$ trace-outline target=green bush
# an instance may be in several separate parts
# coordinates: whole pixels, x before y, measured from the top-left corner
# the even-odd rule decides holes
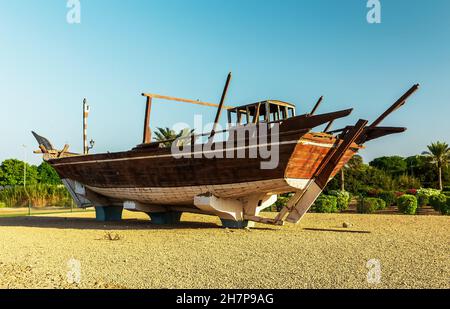
[[[417,199],[415,196],[406,194],[398,198],[397,201],[399,211],[405,214],[410,214],[412,215],[416,213],[417,207]]]
[[[0,202],[0,208],[5,208],[6,206],[7,205],[3,202]]]
[[[387,205],[385,201],[382,199],[381,198],[377,198],[376,200],[377,204],[377,210],[382,210],[386,209]]]
[[[365,214],[369,214],[373,213],[386,205],[384,201],[378,198],[374,198],[360,197],[357,204],[357,212],[360,213]]]
[[[416,196],[418,201],[418,205],[422,207],[428,205],[430,202],[430,198],[433,196],[439,195],[441,191],[434,189],[420,188],[422,189],[417,190],[417,194]]]
[[[418,206],[421,207],[428,205],[430,202],[430,197],[424,194],[419,194],[419,193],[417,194]]]
[[[447,200],[447,196],[443,194],[438,194],[440,195],[437,195],[430,197],[430,203],[434,210],[437,211],[441,211],[441,208],[446,206]]]
[[[278,198],[274,205],[273,205],[265,210],[266,211],[281,211],[282,208],[287,205],[288,202],[290,198],[289,196],[278,196]]]
[[[382,192],[378,194],[378,198],[382,199],[386,204],[387,207],[395,204],[396,198],[395,192],[391,191],[382,191]]]
[[[329,195],[333,196],[337,198],[337,209],[340,211],[348,209],[350,200],[350,193],[345,191],[335,190],[333,190],[329,192]]]
[[[445,195],[448,197],[450,197],[450,191],[445,191],[441,193]]]
[[[334,196],[325,195],[321,195],[315,202],[313,206],[313,210],[316,212],[321,213],[334,213],[338,212],[337,203],[337,198]]]
[[[440,210],[443,215],[450,215],[450,197],[447,197],[446,203],[442,205],[441,206]]]

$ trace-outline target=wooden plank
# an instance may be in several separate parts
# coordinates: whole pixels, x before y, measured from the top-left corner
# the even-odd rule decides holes
[[[143,96],[151,98],[160,99],[179,102],[195,104],[204,106],[213,107],[219,107],[219,104],[204,102],[198,100],[194,100],[181,98],[156,94],[146,93],[142,93],[142,97]],[[232,106],[223,106],[223,108],[228,109],[233,108]]]

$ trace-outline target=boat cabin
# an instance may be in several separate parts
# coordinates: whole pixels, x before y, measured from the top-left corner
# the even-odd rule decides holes
[[[252,123],[256,124],[262,122],[269,122],[278,121],[293,117],[295,116],[295,105],[286,102],[275,100],[267,100],[263,101],[254,103],[237,107],[228,108],[228,123],[237,125],[244,124]]]

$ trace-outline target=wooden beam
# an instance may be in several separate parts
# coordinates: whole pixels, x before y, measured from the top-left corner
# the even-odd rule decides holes
[[[143,144],[146,144],[151,142],[151,138],[150,119],[151,109],[152,97],[147,97],[146,108],[144,125],[143,140]]]
[[[254,124],[259,123],[260,111],[261,103],[258,103],[257,108],[256,106],[256,111],[254,116],[253,121]]]
[[[416,84],[413,86],[401,97],[389,108],[372,123],[369,127],[373,128],[377,126],[390,114],[405,104],[406,100],[415,92],[419,89],[419,84]]]
[[[224,103],[227,93],[230,81],[232,76],[231,72],[230,72],[227,77],[227,78],[223,91],[219,105],[217,109],[216,117],[215,118],[213,127],[209,138],[211,138],[214,136],[216,128],[220,118]]]
[[[332,126],[335,120],[336,119],[334,119],[330,121],[327,125],[323,132],[326,133],[328,133],[329,130]]]
[[[266,102],[266,110],[265,119],[267,123],[270,122],[270,103],[268,102]]]
[[[198,100],[195,100],[180,98],[168,96],[156,94],[142,93],[142,97],[143,96],[150,98],[160,99],[179,102],[195,104],[204,106],[213,107],[219,107],[219,105],[214,103],[203,102]],[[228,109],[232,108],[234,107],[228,106],[223,106],[223,108]]]
[[[318,108],[322,102],[323,100],[323,96],[321,96],[315,105],[310,113],[312,115],[314,115]]]

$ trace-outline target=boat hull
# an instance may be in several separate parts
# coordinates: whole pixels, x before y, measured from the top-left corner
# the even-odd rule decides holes
[[[336,140],[328,135],[307,133],[286,136],[283,140],[279,142],[279,155],[277,168],[271,169],[261,169],[262,158],[216,158],[212,159],[204,158],[186,158],[178,159],[173,157],[168,149],[160,149],[135,153],[131,152],[114,154],[58,159],[49,161],[63,178],[75,181],[85,186],[90,190],[102,196],[109,198],[117,203],[128,201],[134,201],[146,204],[169,206],[186,206],[195,208],[194,201],[195,196],[209,193],[224,199],[241,199],[254,194],[276,195],[303,190],[311,179],[329,151],[336,146]],[[334,171],[332,176],[358,151],[358,145],[348,150]]]

